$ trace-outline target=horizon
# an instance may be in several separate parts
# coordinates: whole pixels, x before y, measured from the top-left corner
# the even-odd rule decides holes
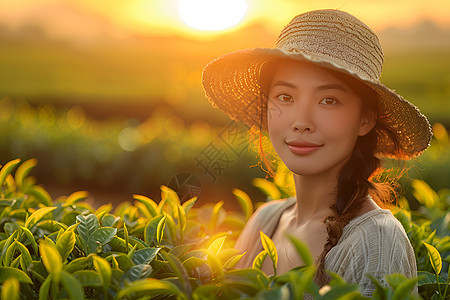
[[[287,0],[279,1],[276,6],[270,6],[270,0],[260,0],[257,6],[254,0],[247,0],[249,8],[243,20],[231,28],[214,31],[204,31],[191,28],[182,21],[177,10],[175,0],[157,1],[152,2],[141,0],[130,1],[126,4],[116,4],[100,5],[106,1],[100,0],[93,3],[88,1],[70,1],[66,2],[43,0],[38,1],[22,0],[19,4],[12,0],[4,0],[0,7],[0,25],[12,32],[31,27],[40,28],[48,37],[68,39],[73,41],[94,39],[104,36],[120,40],[135,36],[154,37],[177,37],[195,40],[212,40],[220,37],[225,34],[234,32],[254,26],[261,26],[271,35],[277,35],[282,28],[293,17],[292,8],[302,5],[298,12],[321,8],[307,1],[297,4]],[[327,0],[328,7],[334,7],[350,12],[363,21],[377,33],[391,28],[406,29],[428,22],[435,24],[438,28],[450,31],[450,2],[442,1],[434,2],[434,6],[424,5],[423,1],[410,1],[401,14],[397,14],[395,18],[387,17],[398,7],[406,1],[396,1],[395,4],[379,1],[375,4],[364,1],[363,3],[347,1],[342,4],[341,1]],[[140,7],[139,15],[136,9]]]

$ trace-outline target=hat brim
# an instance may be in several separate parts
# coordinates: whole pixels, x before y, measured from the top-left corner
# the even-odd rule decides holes
[[[266,63],[278,58],[285,58],[309,61],[354,77],[372,88],[379,96],[379,118],[381,122],[391,128],[396,135],[400,146],[400,150],[396,147],[391,137],[384,131],[377,131],[377,145],[376,154],[385,157],[393,157],[403,159],[409,159],[421,155],[430,144],[432,134],[431,127],[426,117],[420,112],[418,108],[398,94],[381,83],[362,77],[330,61],[314,58],[299,52],[293,53],[287,52],[277,48],[253,48],[251,49],[238,50],[224,55],[210,62],[203,71],[202,82],[206,96],[213,106],[225,112],[231,119],[239,121],[249,126],[257,126],[267,133],[267,119],[266,112],[262,113],[262,94],[260,78],[262,69]]]

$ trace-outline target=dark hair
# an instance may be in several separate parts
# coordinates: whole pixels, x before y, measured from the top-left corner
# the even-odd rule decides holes
[[[317,268],[316,279],[317,284],[324,285],[328,283],[329,278],[325,271],[325,258],[328,253],[338,242],[342,235],[344,227],[357,215],[368,195],[378,204],[382,206],[386,203],[392,202],[391,194],[394,189],[393,184],[386,181],[378,183],[373,180],[375,176],[383,171],[380,159],[375,156],[377,145],[377,134],[382,132],[390,137],[396,150],[400,150],[400,145],[395,132],[378,118],[374,127],[368,134],[358,137],[350,159],[341,169],[338,178],[336,202],[330,206],[332,214],[324,218],[323,223],[325,224],[328,236],[323,249],[316,261]],[[363,100],[363,113],[375,112],[378,117],[378,96],[376,92],[364,83],[346,74],[329,69],[333,74],[348,83]],[[261,109],[261,114],[265,113],[267,109],[267,97],[275,67],[281,61],[277,60],[267,65],[261,77],[261,84],[262,90],[261,99],[264,109]],[[262,162],[271,171],[271,166],[266,165],[271,161],[266,158],[263,148],[258,147]],[[261,115],[260,131],[261,131],[263,119]]]

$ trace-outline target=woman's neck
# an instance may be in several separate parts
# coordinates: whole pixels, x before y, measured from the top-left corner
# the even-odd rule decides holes
[[[296,222],[298,225],[314,220],[322,221],[323,218],[331,214],[330,205],[336,201],[337,183],[337,174],[327,174],[323,174],[312,176],[304,176],[293,173],[296,192],[297,205],[295,206]]]

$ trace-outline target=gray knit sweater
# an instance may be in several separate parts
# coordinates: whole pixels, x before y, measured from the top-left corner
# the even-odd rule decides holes
[[[413,249],[401,224],[392,214],[389,210],[381,209],[375,209],[353,219],[344,227],[342,235],[337,245],[330,250],[325,259],[325,268],[340,275],[349,283],[359,283],[363,296],[371,296],[376,288],[365,274],[369,274],[381,281],[382,285],[387,285],[383,278],[387,274],[400,273],[409,278],[417,276],[417,270],[415,257]],[[237,268],[247,268],[252,266],[253,260],[259,252],[263,250],[260,239],[260,230],[271,237],[274,232],[283,211],[295,203],[295,196],[284,200],[272,201],[260,207],[250,219],[236,243],[235,248],[247,253],[238,264]]]

